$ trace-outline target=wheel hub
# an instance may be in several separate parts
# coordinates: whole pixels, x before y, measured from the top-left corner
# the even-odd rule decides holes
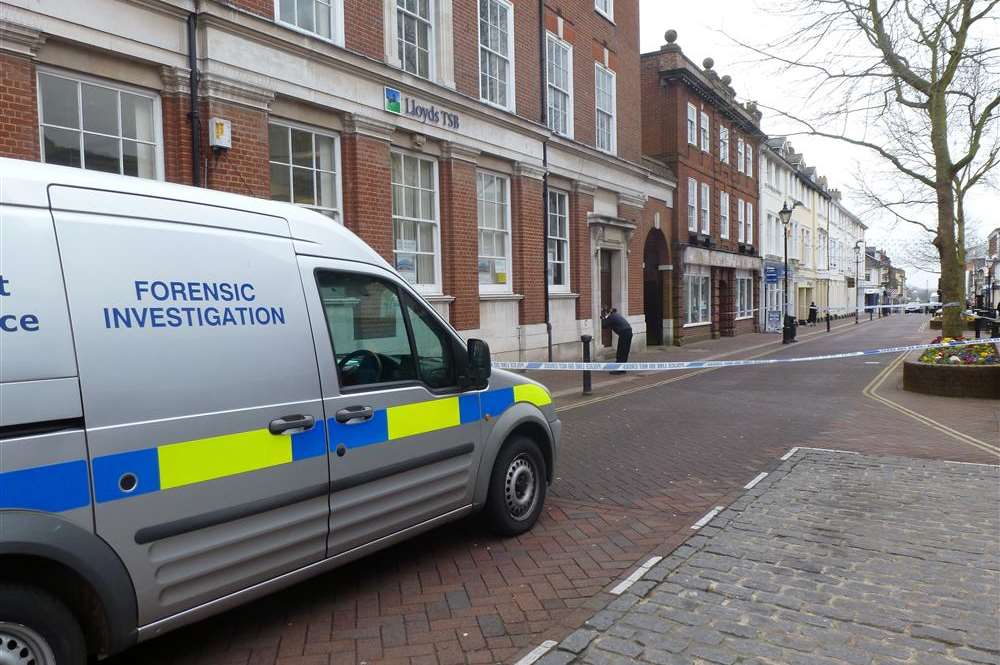
[[[14,623],[0,622],[0,665],[55,665],[54,654],[45,639],[35,631],[23,625]]]
[[[533,463],[526,455],[520,455],[510,462],[507,472],[505,482],[505,499],[508,512],[513,519],[520,521],[527,519],[533,511],[537,498],[537,474]]]

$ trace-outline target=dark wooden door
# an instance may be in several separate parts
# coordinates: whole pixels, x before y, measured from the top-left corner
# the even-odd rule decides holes
[[[605,250],[600,250],[600,265],[601,269],[600,278],[600,301],[602,310],[612,307],[612,252]],[[602,345],[609,348],[612,344],[612,334],[610,328],[602,328]]]

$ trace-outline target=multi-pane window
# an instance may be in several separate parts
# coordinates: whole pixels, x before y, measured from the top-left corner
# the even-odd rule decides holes
[[[751,145],[747,144],[745,149],[746,151],[746,161],[745,172],[747,176],[752,177],[754,172],[753,161],[753,149]]]
[[[740,173],[743,173],[745,170],[745,145],[743,139],[739,138],[737,142],[737,168]]]
[[[737,208],[738,218],[737,222],[738,230],[738,242],[742,243],[745,242],[745,230],[746,224],[744,203],[743,199],[737,199]]]
[[[738,271],[736,279],[737,292],[736,303],[736,319],[745,319],[753,316],[753,280],[749,273],[742,271]]]
[[[710,235],[710,195],[710,186],[706,183],[701,183],[701,232],[706,235]]]
[[[269,126],[269,159],[271,199],[290,202],[305,206],[339,220],[340,204],[338,177],[339,146],[337,137],[305,130],[272,122]]]
[[[342,41],[343,0],[278,0],[278,18],[280,22],[293,26],[301,30],[318,35],[323,38],[338,41]]]
[[[754,208],[752,203],[748,201],[746,204],[746,238],[745,242],[752,245],[754,240]]]
[[[704,112],[701,112],[700,117],[701,124],[700,125],[700,138],[701,150],[707,152],[710,150],[710,122],[708,114]]]
[[[595,9],[606,16],[608,18],[613,20],[614,12],[613,13],[614,5],[614,0],[595,0]]]
[[[729,162],[730,147],[729,128],[720,126],[719,130],[720,150],[720,159],[724,164]]]
[[[150,178],[160,178],[162,141],[159,137],[159,99],[155,96],[98,83],[40,71],[38,78],[42,162],[106,172]]]
[[[698,232],[697,208],[698,184],[695,179],[689,177],[688,182],[687,207],[688,213],[688,226],[690,232]]]
[[[509,180],[504,176],[487,172],[478,172],[477,177],[478,245],[478,279],[481,291],[509,291],[511,287],[509,271],[510,265],[510,225]]]
[[[694,325],[710,323],[711,278],[708,266],[685,265],[686,271],[683,278],[685,309],[685,325]]]
[[[513,107],[512,67],[513,41],[513,7],[505,0],[479,0],[480,83],[481,98],[490,103],[506,108]]]
[[[596,93],[596,120],[597,124],[596,147],[600,150],[611,153],[615,152],[616,132],[616,81],[614,72],[597,63],[595,67]]]
[[[696,108],[693,104],[688,103],[687,108],[687,142],[692,145],[697,145],[697,118],[698,112]]]
[[[548,235],[547,258],[549,285],[555,289],[569,291],[569,213],[568,206],[569,198],[566,193],[554,190],[550,190],[548,194]]]
[[[547,37],[547,117],[549,128],[553,131],[563,136],[572,137],[573,133],[572,69],[572,46],[549,33]]]
[[[730,231],[730,205],[729,194],[726,192],[720,192],[720,237],[728,240]]]
[[[408,72],[424,78],[430,78],[431,44],[433,36],[433,27],[431,15],[431,0],[396,0],[397,10],[397,41],[398,55],[402,68]]]
[[[436,165],[433,161],[394,151],[391,156],[392,203],[394,255],[395,267],[405,279],[423,289],[430,290],[438,286],[437,269],[438,222],[436,194]]]

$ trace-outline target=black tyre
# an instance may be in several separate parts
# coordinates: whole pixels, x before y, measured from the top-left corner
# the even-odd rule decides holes
[[[508,441],[499,453],[492,470],[485,514],[492,529],[501,536],[513,536],[522,534],[533,527],[542,511],[547,491],[546,468],[544,458],[538,446],[532,439],[522,436],[516,436]]]
[[[86,665],[87,659],[86,643],[80,625],[70,610],[59,600],[45,591],[23,585],[1,585],[0,590],[0,663],[14,665]]]

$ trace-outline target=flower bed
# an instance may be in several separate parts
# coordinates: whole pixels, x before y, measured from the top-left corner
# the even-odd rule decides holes
[[[953,397],[1000,398],[1000,352],[994,344],[973,344],[961,346],[925,350],[918,360],[904,362],[903,389],[921,393]],[[937,337],[932,343],[949,342],[954,339]]]

